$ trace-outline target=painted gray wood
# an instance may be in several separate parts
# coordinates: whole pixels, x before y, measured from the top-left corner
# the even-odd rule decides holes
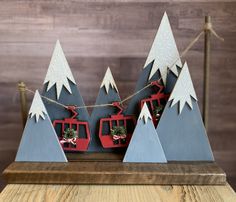
[[[108,65],[112,68],[122,99],[133,92],[140,72],[145,61],[163,12],[167,10],[174,34],[180,51],[182,51],[201,28],[204,22],[204,17],[207,13],[212,16],[213,25],[218,33],[225,38],[224,44],[212,37],[212,69],[214,73],[211,75],[210,92],[210,119],[208,135],[218,164],[226,171],[229,180],[236,182],[236,164],[235,152],[236,138],[235,134],[236,128],[236,111],[235,104],[236,96],[234,92],[236,84],[236,60],[235,56],[236,38],[235,8],[235,2],[188,1],[174,1],[170,3],[159,1],[126,2],[122,1],[116,3],[107,1],[93,2],[68,0],[61,5],[56,7],[57,1],[25,1],[13,0],[9,1],[1,1],[2,12],[0,13],[1,25],[0,59],[1,75],[0,96],[1,104],[0,109],[1,131],[0,140],[1,144],[0,161],[0,172],[14,160],[16,151],[22,134],[22,125],[18,101],[12,102],[13,97],[16,93],[16,83],[20,80],[25,81],[28,87],[33,90],[40,87],[48,66],[53,47],[59,35],[69,63],[72,69],[80,91],[86,104],[94,104],[103,73]],[[186,56],[191,65],[190,69],[195,85],[195,89],[199,99],[198,103],[201,110],[203,69],[202,41],[199,41]],[[28,94],[28,101],[31,101],[32,95]],[[2,181],[1,177],[0,182],[0,190]],[[221,76],[227,74],[227,77]]]
[[[132,137],[125,155],[123,162],[150,163],[163,163],[167,162],[164,152],[157,134],[154,127],[152,120],[149,119],[146,124],[145,124],[143,120],[138,120],[137,125],[135,129]]]
[[[166,15],[166,11],[163,16],[152,45],[150,51],[148,55],[142,72],[136,85],[135,92],[143,88],[152,81],[159,80],[157,79],[162,78],[162,83],[163,81],[164,86],[167,86],[167,81],[168,72],[172,72],[176,77],[178,74],[178,66],[181,67],[182,65],[181,61],[179,57],[179,53],[176,44],[167,14]],[[127,114],[133,114],[137,115],[139,111],[139,104],[140,100],[147,97],[151,95],[154,89],[146,89],[131,99],[131,100],[126,111]],[[169,78],[169,82],[171,82],[166,91],[167,93],[171,92],[173,87],[172,83],[176,80]]]
[[[83,98],[81,96],[74,78],[66,58],[63,50],[60,44],[59,40],[57,40],[51,59],[49,65],[45,78],[44,82],[44,86],[42,94],[47,97],[58,102],[67,106],[69,105],[78,106],[84,106]],[[53,121],[56,119],[62,120],[71,116],[70,112],[64,107],[44,99],[44,102],[49,113],[51,120]],[[83,121],[89,121],[89,116],[86,108],[84,108],[77,110],[78,112],[77,119]],[[88,135],[84,129],[79,135],[82,138],[86,138]],[[59,127],[58,131],[56,128],[57,133],[61,133],[61,129]],[[57,134],[60,136],[63,134]]]
[[[150,87],[142,91],[138,94],[131,98],[131,99],[128,104],[127,108],[124,112],[125,114],[130,115],[135,115],[136,117],[137,118],[140,112],[140,103],[142,99],[148,98],[151,94],[155,94],[156,92],[154,88]],[[160,74],[158,70],[154,75],[150,80],[150,81],[148,79],[150,72],[151,71],[153,62],[152,62],[145,68],[142,71],[137,82],[136,87],[134,92],[136,92],[144,87],[150,83],[150,82],[155,81],[159,79],[160,78]],[[177,78],[177,77],[172,71],[168,71],[167,75],[166,84],[164,91],[166,94],[170,94],[176,82]],[[179,70],[180,69],[177,65],[177,69]]]
[[[123,162],[150,163],[166,163],[167,161],[162,147],[159,138],[152,121],[151,116],[146,104],[145,104],[142,110],[130,142],[125,154],[123,161]]]
[[[202,120],[199,108],[197,102],[192,98],[193,109],[191,109],[186,103],[181,113],[182,114],[178,114],[178,107],[177,105],[170,107],[171,103],[168,102],[164,110],[156,130],[158,134],[163,148],[168,161],[214,161],[214,159],[209,142]]]
[[[130,115],[135,115],[137,118],[140,112],[140,101],[145,98],[148,98],[151,94],[155,93],[155,90],[151,87],[149,88],[147,88],[140,93],[136,95],[129,101],[127,109],[125,110],[125,114]],[[160,77],[158,70],[154,75],[150,80],[151,81],[147,80],[149,79],[150,72],[152,68],[153,62],[152,62],[146,66],[142,71],[138,79],[134,92],[136,92],[146,86],[149,82],[154,81],[159,79]]]
[[[188,68],[187,63],[185,63],[180,73],[178,78],[163,112],[156,130],[159,135],[167,160],[174,161],[214,161],[214,159],[205,128],[203,124],[201,114],[198,106],[196,94],[194,88],[190,74]]]
[[[168,71],[167,77],[166,80],[166,85],[164,91],[166,94],[170,94],[172,91],[176,82],[178,77],[171,71]],[[180,69],[177,65],[177,70],[179,70],[178,73],[180,70]]]
[[[89,146],[88,151],[95,152],[111,151],[113,149],[106,149],[102,147],[99,137],[99,122],[101,118],[104,118],[111,117],[109,116],[117,113],[117,107],[107,106],[106,107],[102,107],[94,108],[92,112],[90,120],[91,140]],[[95,105],[104,104],[111,104],[111,103],[116,101],[120,101],[119,93],[113,88],[110,85],[109,90],[107,94],[106,91],[104,87],[100,88],[96,101]]]
[[[16,156],[15,161],[32,162],[67,162],[67,159],[62,148],[60,144],[57,136],[49,118],[46,112],[44,115],[44,119],[40,116],[37,122],[34,116],[28,118],[22,137]]]
[[[83,98],[82,97],[76,85],[69,81],[70,89],[71,87],[72,94],[71,94],[63,87],[61,91],[61,94],[58,100],[56,100],[56,90],[55,85],[48,91],[46,91],[47,87],[47,84],[45,84],[42,93],[42,95],[54,100],[65,105],[69,105],[84,106]],[[50,119],[53,121],[57,119],[62,120],[65,118],[67,118],[71,117],[71,115],[69,111],[63,107],[60,106],[43,99],[44,103],[49,115]],[[83,121],[89,121],[89,116],[88,112],[86,108],[81,108],[83,109],[77,109],[78,115],[77,114],[77,119]],[[80,136],[81,138],[85,138],[87,134],[86,135],[85,131],[81,131]]]

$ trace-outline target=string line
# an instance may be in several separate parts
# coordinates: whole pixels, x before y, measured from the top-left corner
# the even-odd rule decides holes
[[[159,79],[158,78],[159,83],[163,77],[166,78],[167,74],[175,65],[178,60],[186,55],[189,51],[195,44],[200,38],[204,33],[205,31],[209,31],[218,39],[222,41],[224,41],[224,38],[220,37],[215,31],[212,26],[212,23],[206,23],[204,26],[204,27],[196,36],[188,45],[182,52],[179,57],[175,60],[173,64],[168,67],[168,71],[165,72],[165,74],[161,75]],[[120,101],[120,104],[122,104],[133,97],[140,93],[144,90],[153,85],[150,83],[148,84],[139,90]],[[105,107],[108,106],[113,106],[113,104],[101,104],[97,105],[90,105],[78,106],[74,107],[77,109],[88,108]],[[42,98],[50,102],[58,105],[62,107],[67,108],[67,106],[54,100],[47,97],[41,95]],[[31,93],[35,94],[36,93],[32,90],[27,88],[25,90]]]
[[[40,95],[41,97],[42,98],[50,102],[58,105],[62,107],[67,108],[67,106],[54,100],[42,95]],[[36,93],[32,90],[27,88],[25,90],[33,94],[34,94]]]
[[[103,107],[108,106],[113,106],[113,104],[101,104],[99,105],[92,105],[82,106],[78,106],[74,107],[77,109],[86,108]],[[68,106],[58,102],[45,96],[41,95],[40,95],[44,100],[45,98],[45,100],[58,105],[62,107],[67,108]],[[27,88],[25,90],[33,94],[34,94],[36,93],[32,90]]]
[[[121,104],[125,102],[130,99],[144,90],[152,85],[150,82],[149,84],[145,86],[141,89],[132,94],[128,96],[120,102]]]

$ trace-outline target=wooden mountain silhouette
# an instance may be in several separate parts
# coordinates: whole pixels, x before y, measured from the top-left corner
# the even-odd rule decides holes
[[[64,54],[61,46],[59,41],[57,41],[50,63],[44,82],[44,86],[43,90],[42,95],[65,105],[69,105],[84,106],[84,102],[82,97],[80,94],[69,66]],[[56,119],[63,120],[61,119],[67,118],[71,116],[69,112],[64,108],[56,104],[50,102],[44,99],[44,103],[47,110],[52,121]],[[86,108],[82,108],[77,110],[78,114],[77,119],[84,121],[89,121],[89,116],[88,112]],[[80,137],[84,137],[87,135],[80,133]]]
[[[157,70],[159,70],[164,83],[166,86],[166,79],[168,68],[171,68],[171,71],[178,77],[178,73],[177,66],[182,67],[182,64],[180,59],[179,54],[174,37],[172,31],[168,17],[166,11],[163,16],[159,27],[153,43],[146,61],[144,67],[144,68],[153,61],[153,65],[149,76],[149,81],[153,76]]]
[[[15,161],[34,162],[67,162],[67,159],[57,137],[57,136],[49,118],[46,110],[39,94],[37,90],[36,92],[29,112],[29,115],[22,137],[17,153]]]
[[[177,66],[182,67],[182,64],[179,58],[179,55],[175,41],[169,21],[166,12],[164,14],[159,27],[150,51],[136,85],[135,92],[139,91],[141,89],[151,82],[157,80],[161,77],[164,84],[168,89],[166,92],[169,93],[172,89],[177,76],[178,76]],[[140,100],[146,98],[155,92],[152,87],[148,87],[140,93],[134,96],[130,101],[126,110],[125,109],[125,114],[135,114],[137,117],[140,111],[139,105]],[[168,79],[168,75],[174,78],[172,79]],[[170,67],[171,69],[169,74],[168,72]]]
[[[180,161],[213,161],[214,159],[211,149],[204,126],[202,120],[200,111],[198,106],[196,94],[193,86],[190,74],[188,68],[187,64],[185,63],[181,71],[178,79],[167,103],[163,112],[160,120],[156,130],[159,135],[160,140],[166,156],[167,160]]]
[[[92,112],[90,120],[91,139],[88,151],[99,152],[108,151],[111,149],[107,149],[103,148],[101,142],[99,138],[99,122],[101,118],[109,117],[111,115],[116,114],[117,110],[116,107],[110,106],[106,106],[102,107],[95,107]],[[118,90],[111,72],[110,68],[108,67],[106,72],[99,90],[95,105],[106,104],[112,104],[112,102],[120,101],[120,98]]]
[[[160,141],[153,124],[151,115],[146,104],[147,103],[145,103],[139,116],[137,124],[125,155],[123,162],[150,163],[166,163],[167,161],[162,147]]]
[[[150,95],[155,93],[154,89],[152,87],[148,87],[150,88],[147,88],[141,92],[137,94],[133,97],[132,98],[128,104],[128,106],[124,113],[127,115],[132,115],[134,114],[137,118],[140,112],[140,101],[145,98],[148,98]],[[147,85],[148,85],[149,81],[148,80],[149,76],[153,63],[150,63],[147,67],[143,69],[138,80],[136,85],[135,92],[139,91],[141,89]],[[156,73],[152,78],[150,81],[154,81],[159,79],[160,77],[159,72],[156,72]]]
[[[169,71],[167,72],[166,85],[164,91],[165,94],[171,94],[172,91],[174,87],[178,77],[171,71]],[[182,69],[178,67],[177,69],[180,71]]]

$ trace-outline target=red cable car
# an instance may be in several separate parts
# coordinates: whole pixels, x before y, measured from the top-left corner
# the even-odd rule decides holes
[[[53,125],[58,134],[60,143],[61,143],[62,147],[65,151],[86,151],[88,147],[90,140],[90,133],[89,126],[88,122],[82,121],[77,120],[76,117],[78,114],[75,110],[76,110],[75,106],[69,106],[68,105],[67,110],[71,112],[72,114],[71,118],[66,118],[63,120],[55,120],[53,121]],[[72,131],[76,133],[76,137],[68,138],[62,137],[65,133],[65,131]],[[83,133],[83,138],[82,136]]]
[[[123,110],[123,108],[121,107],[119,102],[114,102],[113,105],[119,109],[119,111],[116,115],[112,115],[108,118],[102,118],[100,119],[99,130],[99,137],[103,147],[106,148],[110,148],[127,147],[129,143],[134,130],[136,124],[136,120],[134,116],[130,115],[129,116],[125,116],[122,114]],[[124,134],[113,134],[112,136],[112,130],[118,129],[120,128],[118,127],[123,128]]]
[[[141,100],[140,104],[140,108],[141,110],[143,106],[146,101],[146,103],[149,109],[152,116],[153,122],[155,126],[156,127],[158,123],[161,113],[155,114],[155,108],[162,106],[164,107],[168,99],[169,95],[164,93],[163,90],[164,90],[164,86],[160,84],[159,83],[158,81],[155,81],[151,82],[152,86],[156,87],[158,88],[157,93],[152,95],[148,98],[144,99]]]

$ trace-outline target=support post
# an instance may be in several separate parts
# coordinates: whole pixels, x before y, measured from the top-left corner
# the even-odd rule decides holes
[[[26,86],[24,82],[19,82],[18,84],[18,88],[20,95],[20,99],[21,109],[22,119],[23,127],[25,126],[27,119],[28,114],[27,105],[26,90]]]
[[[211,26],[211,17],[209,16],[205,16],[205,34],[204,53],[204,87],[203,106],[203,119],[205,126],[206,130],[208,130],[209,111],[209,87],[210,69],[210,45],[211,33],[210,29],[207,28]]]

